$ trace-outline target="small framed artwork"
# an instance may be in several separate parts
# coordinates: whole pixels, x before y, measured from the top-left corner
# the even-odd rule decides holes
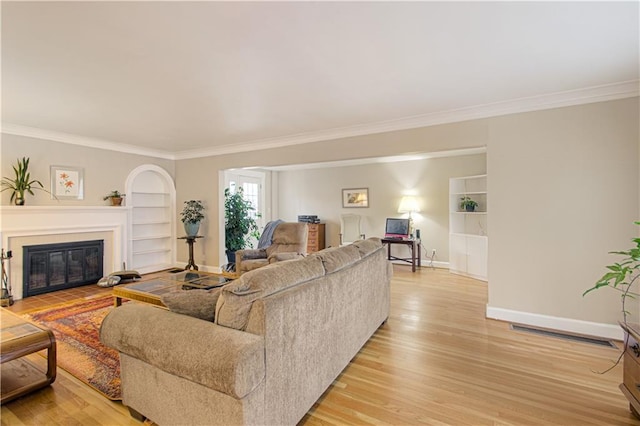
[[[66,166],[50,166],[51,180],[51,194],[57,198],[82,200],[84,191],[83,172],[82,168]]]
[[[368,188],[348,188],[346,189],[342,189],[342,198],[343,208],[365,208],[369,207]]]

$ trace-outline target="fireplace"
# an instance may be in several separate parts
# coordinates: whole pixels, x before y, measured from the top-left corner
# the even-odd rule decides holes
[[[62,243],[23,246],[23,297],[31,296],[93,283],[97,282],[103,275],[103,262],[104,240],[93,240]]]

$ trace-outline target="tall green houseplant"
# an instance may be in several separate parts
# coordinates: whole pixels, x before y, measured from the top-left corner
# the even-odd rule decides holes
[[[225,245],[228,259],[230,263],[235,262],[235,252],[249,247],[249,238],[253,236],[257,236],[258,227],[253,215],[251,214],[255,209],[249,200],[245,200],[242,188],[240,186],[235,192],[231,192],[230,188],[225,188]]]

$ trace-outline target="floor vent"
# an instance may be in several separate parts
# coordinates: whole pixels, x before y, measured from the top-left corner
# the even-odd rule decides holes
[[[590,337],[543,329],[527,326],[515,324],[511,324],[511,329],[517,331],[527,332],[546,336],[590,344],[599,346],[615,348],[617,349],[617,347],[612,341],[595,337]]]

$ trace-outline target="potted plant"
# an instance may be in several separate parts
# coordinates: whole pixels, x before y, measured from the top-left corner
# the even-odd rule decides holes
[[[0,192],[7,190],[12,190],[10,201],[14,201],[16,205],[24,205],[25,201],[25,191],[34,196],[33,189],[41,190],[48,193],[51,193],[46,190],[41,182],[35,179],[31,179],[30,173],[28,169],[30,159],[26,156],[21,159],[17,159],[17,165],[13,166],[15,178],[3,177],[0,183],[3,188]]]
[[[476,207],[477,207],[478,203],[469,197],[467,196],[461,198],[460,207],[462,209],[463,209],[468,212],[474,212]]]
[[[113,190],[107,195],[103,197],[103,200],[107,200],[110,199],[112,207],[113,206],[120,206],[122,203],[123,199],[126,195],[121,193],[117,190]]]
[[[225,242],[226,252],[229,263],[235,263],[235,252],[249,247],[249,238],[258,236],[258,227],[254,217],[250,213],[255,210],[250,201],[246,200],[243,195],[243,191],[240,186],[233,194],[229,188],[225,188]]]
[[[632,341],[640,341],[640,329],[627,321],[629,313],[626,308],[626,302],[628,297],[637,303],[637,299],[640,295],[637,290],[632,290],[633,285],[640,280],[640,238],[633,238],[632,241],[636,246],[626,250],[609,252],[623,257],[621,260],[605,267],[609,270],[597,281],[595,285],[584,292],[582,296],[602,288],[610,288],[619,292],[621,296],[622,321],[619,323],[624,331],[624,343],[623,348],[613,365],[600,373],[606,373],[618,365],[624,358],[623,375],[623,383],[620,387],[630,403],[630,409],[635,416],[640,418],[640,416],[634,407],[638,402],[634,393],[635,388],[629,389],[629,383],[636,383],[640,380],[636,362],[632,360],[638,356],[638,345]],[[631,358],[627,359],[626,355],[631,354]],[[640,222],[633,222],[639,226]]]
[[[197,235],[201,221],[204,219],[204,206],[200,200],[189,200],[184,202],[185,205],[181,213],[181,221],[183,222],[185,231],[187,236],[193,237]]]

